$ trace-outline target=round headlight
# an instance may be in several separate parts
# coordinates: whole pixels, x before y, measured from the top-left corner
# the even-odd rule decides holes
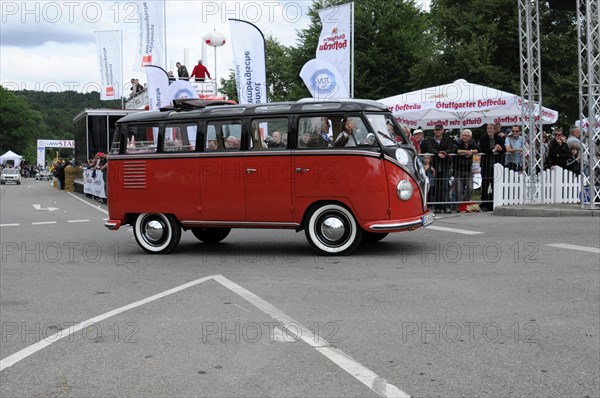
[[[398,183],[397,188],[397,194],[399,198],[400,199],[404,201],[408,200],[412,197],[413,193],[413,187],[410,181],[404,180],[402,180]]]
[[[408,153],[405,149],[399,148],[397,148],[395,154],[396,158],[401,165],[406,166],[408,163],[410,158]]]

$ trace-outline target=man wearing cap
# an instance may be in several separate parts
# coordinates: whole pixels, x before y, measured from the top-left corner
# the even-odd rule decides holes
[[[549,155],[551,166],[559,166],[564,169],[566,166],[567,160],[571,159],[571,153],[567,144],[562,128],[558,127],[553,130],[554,139],[549,143]]]
[[[424,133],[422,129],[417,129],[413,131],[411,139],[411,143],[419,155],[420,154],[422,153],[421,148],[422,142],[423,144],[423,139]]]
[[[433,156],[433,166],[436,171],[436,176],[437,180],[434,189],[434,201],[439,203],[434,208],[439,212],[450,212],[450,208],[448,204],[449,200],[449,189],[450,169],[451,165],[449,155],[452,151],[452,139],[443,135],[444,129],[441,124],[434,125],[434,136],[424,140],[421,149],[423,153],[431,153]]]

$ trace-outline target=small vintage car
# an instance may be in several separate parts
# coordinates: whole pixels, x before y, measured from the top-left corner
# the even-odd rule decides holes
[[[18,185],[22,184],[21,183],[21,178],[20,171],[17,169],[11,168],[7,168],[2,170],[0,177],[0,184],[5,184],[11,182],[15,183]]]
[[[36,181],[40,181],[44,180],[48,181],[53,179],[53,175],[51,171],[47,169],[43,169],[37,172],[35,177]]]

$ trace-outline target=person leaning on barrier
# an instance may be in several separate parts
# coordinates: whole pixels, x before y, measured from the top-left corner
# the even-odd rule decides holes
[[[506,151],[504,140],[499,135],[495,135],[495,129],[493,124],[486,124],[486,134],[480,139],[479,146],[479,151],[483,154],[481,158],[481,173],[482,177],[481,190],[481,199],[484,203],[480,206],[482,210],[493,210],[493,196],[494,174],[494,164],[498,163],[502,164],[502,158]]]
[[[210,72],[208,70],[202,63],[202,60],[198,60],[198,64],[194,67],[190,76],[191,77],[195,77],[195,81],[198,82],[204,82],[206,77],[211,78]]]
[[[454,162],[454,172],[457,200],[458,202],[466,202],[471,200],[472,188],[473,184],[472,173],[473,155],[477,154],[479,147],[476,141],[472,139],[472,131],[469,129],[465,129],[461,133],[459,138],[454,143],[453,152],[456,153],[456,158]]]
[[[522,159],[523,143],[523,139],[521,135],[521,127],[518,125],[513,126],[510,134],[506,137],[505,142],[505,147],[507,153],[505,159],[505,166],[509,169],[515,171],[515,172],[522,171]]]
[[[567,168],[567,160],[571,158],[571,153],[567,144],[562,128],[559,127],[554,129],[553,133],[554,139],[550,142],[549,147],[549,155],[551,166],[558,166],[562,168]]]
[[[422,153],[431,153],[433,156],[432,164],[436,172],[437,179],[434,190],[434,201],[439,203],[435,205],[435,210],[439,212],[450,212],[450,208],[448,204],[449,200],[449,188],[451,169],[451,162],[449,156],[453,149],[453,144],[451,139],[444,135],[444,127],[440,124],[434,126],[434,135],[423,141],[421,149]]]

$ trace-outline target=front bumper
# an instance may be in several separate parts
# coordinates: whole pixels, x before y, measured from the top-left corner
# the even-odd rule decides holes
[[[121,221],[117,220],[109,220],[105,222],[104,226],[108,228],[110,230],[118,230],[121,226]]]
[[[381,233],[386,232],[394,232],[406,230],[412,230],[430,225],[434,222],[434,213],[429,211],[422,216],[414,218],[399,220],[391,220],[383,222],[379,222],[379,221],[366,224],[366,228],[368,231]]]

